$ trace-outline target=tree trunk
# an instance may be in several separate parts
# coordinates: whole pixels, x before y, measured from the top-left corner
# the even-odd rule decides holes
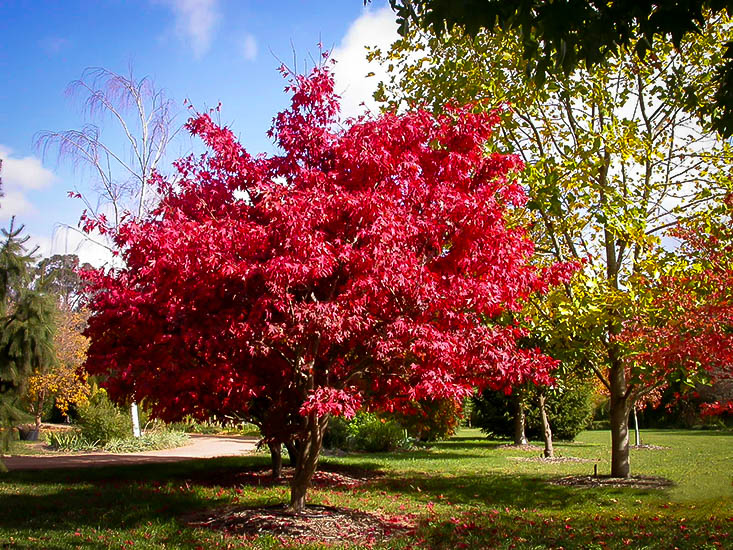
[[[280,443],[269,443],[268,446],[270,451],[271,459],[272,478],[275,480],[280,480],[282,473],[282,447]]]
[[[540,392],[539,397],[539,401],[541,417],[543,427],[544,449],[544,458],[554,458],[554,452],[551,427],[547,415],[545,405],[545,396],[544,392]]]
[[[290,462],[290,467],[296,468],[298,463],[298,446],[296,441],[292,440],[284,442],[286,448]]]
[[[306,505],[306,494],[316,469],[321,450],[323,437],[328,421],[328,416],[318,418],[312,412],[307,418],[304,436],[299,445],[297,463],[291,485],[291,493],[290,508],[293,513],[302,513]]]
[[[641,445],[640,433],[638,423],[637,410],[635,405],[633,408],[634,427],[635,433],[635,446],[638,447]]]
[[[610,373],[611,396],[610,415],[612,444],[611,457],[611,477],[628,478],[630,474],[628,421],[632,402],[626,392],[626,385],[624,369],[620,361],[613,361]]]
[[[528,443],[525,432],[525,416],[524,403],[521,397],[517,396],[515,401],[516,405],[514,424],[514,445],[527,445]]]
[[[42,421],[42,415],[45,399],[44,393],[41,393],[37,401],[36,405],[37,407],[35,413],[35,428],[38,432],[40,429]]]

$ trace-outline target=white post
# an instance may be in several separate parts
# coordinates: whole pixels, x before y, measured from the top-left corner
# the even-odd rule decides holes
[[[133,433],[134,437],[139,438],[141,435],[137,403],[133,402],[131,405],[131,414],[133,426]]]

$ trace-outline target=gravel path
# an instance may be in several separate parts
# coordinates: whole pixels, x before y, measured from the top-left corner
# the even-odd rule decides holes
[[[2,457],[2,461],[9,470],[28,470],[110,466],[174,462],[183,461],[198,458],[206,458],[247,455],[253,453],[258,439],[253,437],[197,435],[192,434],[188,445],[178,448],[138,453],[130,453],[118,454],[103,452],[82,453],[74,454],[55,454]]]

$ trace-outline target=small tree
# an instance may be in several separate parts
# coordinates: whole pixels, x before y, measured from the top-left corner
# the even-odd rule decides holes
[[[196,116],[187,126],[212,149],[208,155],[179,160],[176,184],[157,178],[163,200],[150,217],[121,225],[116,237],[126,268],[96,274],[88,333],[91,343],[86,366],[90,373],[104,375],[111,396],[117,399],[153,397],[153,412],[161,417],[206,416],[210,410],[244,410],[266,397],[272,420],[270,441],[296,435],[298,458],[291,486],[290,508],[297,513],[304,509],[307,489],[317,465],[324,431],[331,415],[352,416],[365,401],[392,411],[421,398],[460,400],[478,386],[517,384],[530,379],[548,383],[555,361],[534,350],[519,349],[517,340],[523,332],[514,324],[491,323],[502,313],[519,311],[529,295],[567,277],[572,269],[562,264],[540,272],[528,262],[534,249],[524,229],[509,222],[510,212],[526,199],[512,176],[521,165],[516,157],[486,153],[486,145],[499,118],[494,113],[474,113],[471,107],[455,108],[437,117],[425,111],[340,123],[331,73],[321,66],[308,77],[293,77],[291,108],[277,115],[271,132],[283,154],[251,157],[236,141],[232,132],[213,123],[209,114]]]
[[[682,242],[677,254],[655,277],[643,277],[638,286],[643,290],[638,301],[644,304],[626,324],[618,339],[626,347],[628,369],[638,372],[659,372],[667,374],[655,380],[673,380],[691,392],[699,382],[719,383],[733,380],[733,225],[733,196],[729,195],[724,201],[712,209],[704,216],[680,225],[674,233]],[[725,402],[707,406],[708,410],[725,410],[731,406]],[[667,384],[657,383],[660,388]]]
[[[0,250],[0,449],[7,451],[11,429],[28,416],[19,408],[19,401],[26,389],[28,380],[32,373],[47,369],[53,364],[54,304],[48,296],[34,290],[30,286],[30,265],[33,260],[33,253],[28,253],[25,247],[29,237],[22,235],[24,226],[16,227],[13,218],[8,229],[2,229],[4,241]]]
[[[29,381],[27,398],[31,413],[35,416],[36,429],[40,427],[45,404],[51,401],[64,416],[68,415],[70,407],[85,404],[90,396],[90,387],[86,380],[86,375],[81,369],[85,359],[88,340],[83,334],[86,324],[87,313],[83,311],[76,312],[61,309],[56,316],[56,333],[54,338],[55,362],[52,367],[34,372]]]

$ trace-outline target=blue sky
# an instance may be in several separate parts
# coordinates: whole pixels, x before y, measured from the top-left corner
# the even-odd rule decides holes
[[[126,75],[131,67],[136,78],[147,76],[182,108],[178,122],[184,122],[183,99],[188,99],[199,111],[222,103],[222,121],[229,125],[251,152],[273,150],[265,134],[275,113],[286,104],[285,83],[276,70],[281,60],[292,66],[294,51],[301,71],[311,55],[316,56],[318,42],[335,51],[337,91],[342,94],[345,113],[358,114],[362,100],[368,102],[378,78],[365,78],[366,73],[377,69],[366,66],[365,45],[387,47],[396,36],[395,18],[383,0],[375,0],[365,9],[361,0],[305,0],[271,1],[256,0],[16,1],[0,1],[0,73],[4,78],[0,91],[0,157],[5,162],[2,175],[5,195],[0,201],[0,223],[6,226],[12,214],[24,225],[42,254],[76,252],[85,260],[100,263],[106,255],[63,227],[63,223],[75,226],[84,206],[66,195],[73,188],[91,195],[89,172],[73,169],[69,162],[58,162],[54,155],[44,158],[34,146],[34,137],[39,131],[79,128],[86,122],[79,102],[64,94],[68,84],[79,77],[86,67],[101,67]],[[193,147],[184,137],[172,145],[169,160]]]

